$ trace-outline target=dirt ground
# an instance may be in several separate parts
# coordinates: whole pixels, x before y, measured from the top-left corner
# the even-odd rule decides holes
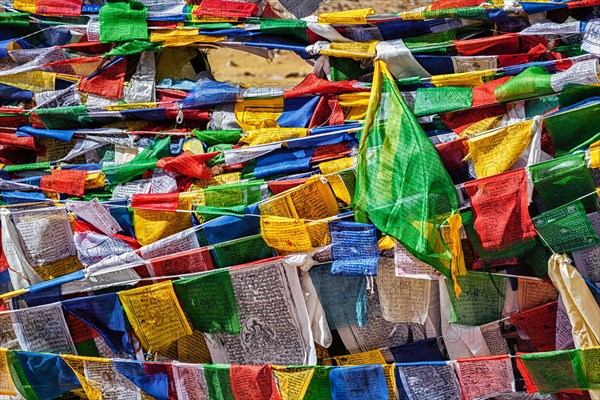
[[[302,81],[306,75],[312,71],[312,66],[292,52],[276,52],[272,61],[255,55],[236,50],[221,48],[209,51],[209,59],[215,78],[221,81],[229,80],[235,82],[240,82],[259,87],[282,87],[289,88]],[[326,0],[317,12],[329,12],[372,7],[378,14],[405,11],[430,3],[430,1],[418,0],[399,1],[381,0]]]

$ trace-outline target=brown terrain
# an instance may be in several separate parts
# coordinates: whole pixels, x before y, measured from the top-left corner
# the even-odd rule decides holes
[[[265,87],[292,87],[303,80],[306,75],[312,71],[312,66],[292,52],[280,51],[274,52],[273,61],[238,50],[220,48],[209,51],[209,59],[215,78],[220,81],[230,81],[244,83],[252,86]],[[329,0],[324,2],[317,12],[327,12],[374,7],[376,13],[388,13],[405,11],[430,3],[422,0],[395,1],[385,0]]]

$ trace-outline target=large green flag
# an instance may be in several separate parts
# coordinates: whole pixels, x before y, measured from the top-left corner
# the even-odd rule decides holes
[[[450,268],[453,254],[458,255],[460,240],[447,244],[440,229],[447,219],[450,224],[452,235],[455,239],[460,227],[460,218],[457,213],[459,201],[455,187],[443,165],[435,148],[424,132],[394,83],[393,77],[383,62],[377,60],[370,100],[360,145],[357,163],[357,179],[354,205],[358,218],[364,213],[379,230],[394,237],[415,256],[450,277],[463,270],[458,262]]]

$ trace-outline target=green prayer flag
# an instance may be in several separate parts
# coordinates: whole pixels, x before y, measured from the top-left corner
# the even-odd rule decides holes
[[[332,397],[331,390],[331,385],[329,377],[330,372],[335,367],[327,366],[316,366],[312,367],[314,371],[303,400],[314,400],[329,399]]]
[[[28,381],[22,368],[17,356],[14,352],[10,351],[7,354],[8,363],[8,367],[15,387],[20,394],[27,400],[39,400],[39,398]]]
[[[285,19],[273,19],[265,18],[260,20],[260,31],[266,35],[273,35],[277,36],[284,35],[288,35],[299,39],[308,44],[309,42],[307,34],[307,22],[303,20]]]
[[[273,256],[273,252],[271,248],[267,246],[260,234],[258,234],[214,245],[214,251],[219,267],[223,268],[255,261],[272,257]]]
[[[583,389],[587,388],[587,383],[582,369],[581,352],[579,349],[534,353],[525,353],[517,355],[528,371],[539,392],[542,394],[552,393],[570,389]]]
[[[0,26],[9,26],[16,27],[25,26],[29,26],[29,13],[21,12],[0,12]]]
[[[240,334],[240,323],[237,306],[230,275],[228,270],[218,270],[213,272],[186,279],[177,280],[173,282],[174,289],[184,309],[191,320],[194,328],[202,332],[210,332],[225,331],[232,334]]]
[[[230,370],[230,366],[222,364],[206,364],[204,367],[204,373],[208,388],[210,400],[235,400],[231,387]]]
[[[551,138],[558,155],[564,154],[578,145],[595,136],[600,130],[600,128],[595,123],[598,113],[600,113],[600,102],[591,102],[590,104],[562,112],[555,113],[544,118],[544,124]],[[582,88],[590,88],[586,95],[600,95],[600,88],[595,86],[584,86],[578,85]],[[560,101],[564,101],[563,97]],[[596,94],[592,91],[599,93]]]
[[[212,207],[230,207],[243,205],[244,206],[256,203],[262,200],[262,192],[261,188],[264,181],[262,180],[254,180],[256,181],[234,183],[222,185],[209,186],[204,190],[205,204]]]
[[[157,159],[152,159],[148,160],[143,160],[137,161],[133,160],[125,164],[120,165],[103,167],[102,171],[106,174],[107,178],[111,184],[121,184],[132,180],[137,177],[140,177],[145,172],[156,167]]]
[[[357,163],[357,177],[354,207],[359,217],[364,213],[379,230],[394,237],[417,258],[431,265],[450,278],[450,268],[452,256],[440,232],[440,226],[458,210],[458,196],[454,185],[442,163],[436,150],[405,102],[385,64],[377,61],[372,92],[361,138]]]
[[[578,199],[572,202],[539,215],[533,218],[532,220],[536,229],[546,245],[555,253],[569,252],[587,248],[600,244],[600,239],[596,233],[590,221],[582,204]]]
[[[535,238],[535,247],[524,256],[523,260],[526,264],[532,268],[536,276],[542,278],[548,275],[548,264],[549,260],[553,253],[545,246],[543,244],[539,238]]]
[[[135,54],[140,53],[144,51],[153,51],[158,52],[163,48],[158,44],[145,41],[138,40],[134,40],[129,42],[124,43],[114,48],[104,55],[107,56],[126,56]]]
[[[132,161],[140,161],[152,159],[160,159],[164,157],[170,156],[170,152],[171,136],[167,136],[162,139],[156,139],[145,149],[136,156]]]
[[[99,10],[100,40],[101,43],[107,43],[129,41],[137,39],[144,40],[148,40],[147,8],[142,3],[132,0],[128,2],[108,2]]]
[[[414,112],[417,117],[465,109],[471,108],[473,97],[471,88],[444,86],[446,87],[424,88],[417,89],[414,102]]]
[[[12,165],[8,165],[4,166],[4,170],[7,172],[13,172],[33,170],[43,170],[50,169],[51,167],[51,163],[49,162],[43,162],[39,163],[21,164]]]
[[[335,57],[330,57],[329,61],[330,63],[331,81],[337,81],[352,80],[356,79],[360,76],[363,71],[360,65],[360,62],[352,59]]]
[[[498,102],[509,102],[529,98],[545,96],[554,93],[551,83],[551,74],[541,67],[531,67],[499,86],[495,89],[494,96]]]
[[[543,201],[544,206],[548,209],[556,208],[565,204],[571,201],[595,192],[595,186],[594,181],[587,167],[585,153],[582,152],[546,161],[538,164],[532,165],[529,169],[535,189]],[[588,196],[581,201],[587,211],[591,212],[596,210],[596,196]]]
[[[502,310],[504,306],[507,278],[492,275],[486,273],[470,272],[466,275],[457,277],[457,281],[462,290],[461,296],[457,298],[454,293],[454,283],[450,280],[445,280],[451,305],[451,317],[448,323],[454,323],[464,325],[478,326],[501,319],[502,315]]]
[[[75,127],[84,127],[90,125],[94,121],[89,117],[86,105],[81,105],[79,106],[74,106],[55,108],[50,108],[36,109],[35,113],[39,119],[43,122],[44,126],[49,129],[63,129]]]
[[[242,130],[198,130],[194,129],[193,131],[194,135],[208,146],[212,146],[222,144],[237,144],[241,138]]]
[[[243,205],[226,207],[216,207],[204,206],[198,205],[195,211],[202,216],[203,222],[207,222],[211,220],[219,217],[225,215],[240,217],[244,217],[246,206]]]

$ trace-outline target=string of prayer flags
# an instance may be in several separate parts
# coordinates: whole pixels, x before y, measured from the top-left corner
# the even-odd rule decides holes
[[[447,280],[445,282],[450,296],[451,310],[451,318],[449,322],[464,325],[480,325],[500,319],[504,305],[506,289],[507,278],[484,273],[471,272],[467,275],[458,277],[458,282],[462,290],[460,297],[454,296],[453,284]]]
[[[484,397],[493,394],[509,393],[514,391],[515,385],[511,361],[509,355],[499,355],[501,356],[483,357],[475,359],[462,359],[456,360],[456,371],[464,398],[469,399],[474,399]],[[481,379],[488,376],[491,379]]]
[[[146,349],[159,349],[184,336],[192,334],[192,330],[177,300],[171,280],[156,284],[119,292],[119,297],[129,321],[142,345]]]
[[[465,183],[465,189],[470,198],[475,220],[474,227],[480,239],[484,249],[490,251],[502,251],[515,244],[533,239],[537,235],[528,211],[527,176],[525,169],[521,169]]]
[[[434,147],[424,133],[393,81],[393,77],[382,62],[376,60],[373,87],[357,160],[357,182],[354,206],[357,214],[366,213],[375,226],[384,233],[392,236],[414,255],[449,277],[452,257],[437,227],[458,209],[458,195]],[[410,180],[410,185],[404,184],[405,180]],[[381,146],[385,140],[387,146]]]
[[[594,230],[586,214],[583,204],[578,200],[576,200],[536,216],[532,220],[536,229],[546,245],[555,253],[560,253],[568,251],[574,251],[592,247],[600,244],[600,239]]]
[[[240,324],[235,297],[229,272],[225,270],[220,270],[191,278],[177,280],[173,284],[176,293],[191,320],[194,329],[205,332],[225,331],[234,334],[240,334]]]
[[[331,238],[331,245],[333,261],[331,271],[332,274],[336,275],[340,274],[345,275],[372,276],[377,274],[377,266],[379,258],[379,250],[377,242],[376,229],[374,225],[356,223],[339,221],[329,223],[329,230]]]

